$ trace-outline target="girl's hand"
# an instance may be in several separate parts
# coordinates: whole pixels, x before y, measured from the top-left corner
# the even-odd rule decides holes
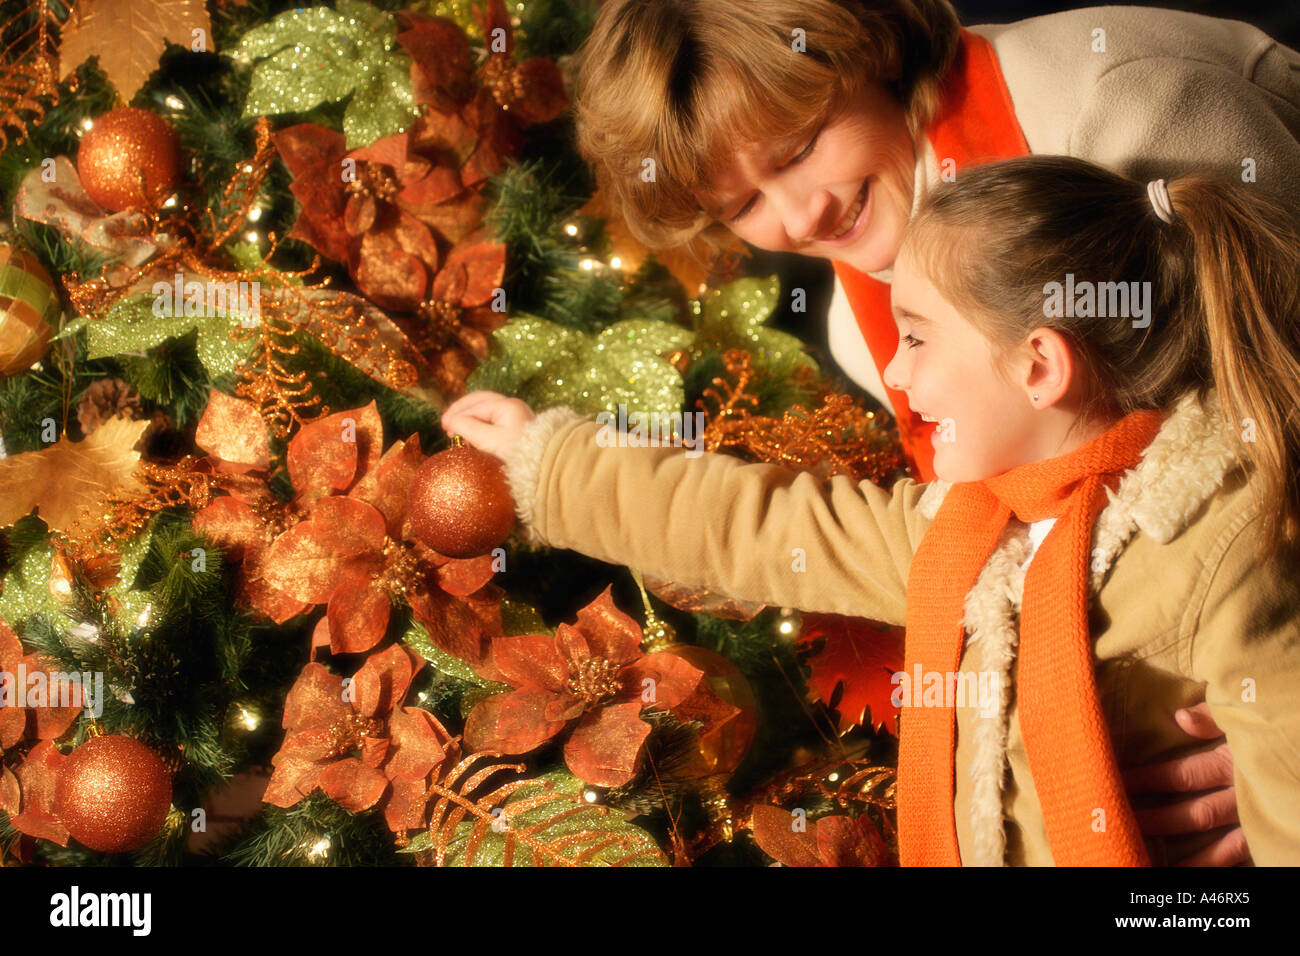
[[[528,405],[522,400],[505,396],[491,391],[481,390],[469,393],[453,402],[442,414],[441,425],[448,434],[460,434],[467,443],[494,456],[504,463],[513,454],[526,424],[536,417]]]
[[[1202,832],[1228,826],[1217,840],[1175,866],[1230,866],[1251,862],[1243,832],[1238,821],[1232,757],[1226,741],[1215,749],[1157,764],[1132,769],[1124,774],[1125,787],[1130,794],[1150,792],[1155,793],[1189,792],[1188,799],[1164,807],[1134,810],[1140,829],[1146,835],[1173,835]],[[1208,703],[1178,710],[1174,718],[1189,735],[1207,740],[1224,737],[1222,732],[1210,716]]]

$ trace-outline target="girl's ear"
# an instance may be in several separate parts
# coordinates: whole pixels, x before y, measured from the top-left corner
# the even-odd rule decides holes
[[[1036,408],[1047,408],[1054,404],[1068,393],[1074,380],[1076,368],[1074,352],[1067,338],[1055,330],[1047,327],[1040,327],[1033,330],[1026,339],[1024,375],[1019,385],[1025,392],[1027,401]]]

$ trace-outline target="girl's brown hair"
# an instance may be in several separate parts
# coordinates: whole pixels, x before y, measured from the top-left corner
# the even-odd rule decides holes
[[[1002,374],[1034,328],[1050,327],[1072,342],[1086,372],[1088,399],[1082,420],[1108,421],[1144,407],[1168,412],[1190,388],[1203,400],[1216,387],[1223,416],[1239,439],[1243,459],[1254,469],[1262,519],[1261,556],[1270,556],[1300,535],[1300,236],[1295,210],[1257,187],[1229,183],[1199,175],[1167,180],[1173,222],[1162,222],[1151,203],[1146,185],[1082,160],[1058,156],[1032,156],[965,169],[954,183],[941,183],[925,197],[906,234],[900,256],[913,260],[941,293],[991,341]],[[1148,324],[1125,317],[1047,317],[1048,283],[1066,284],[1068,273],[1078,282],[1150,282]]]
[[[578,147],[637,237],[654,249],[684,245],[703,232],[709,240],[722,228],[702,209],[694,191],[705,189],[739,144],[766,139],[810,135],[826,116],[873,81],[888,84],[905,110],[914,137],[937,111],[941,81],[957,52],[960,24],[949,0],[607,0],[581,50],[575,98]],[[654,181],[648,180],[646,160],[654,160]]]

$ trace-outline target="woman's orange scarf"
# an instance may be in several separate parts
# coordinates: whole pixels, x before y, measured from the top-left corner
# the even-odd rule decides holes
[[[1144,410],[1130,414],[1100,436],[1066,455],[1021,466],[982,482],[953,483],[912,560],[907,587],[905,674],[956,674],[964,645],[964,599],[993,551],[1011,515],[1027,523],[1049,518],[1059,519],[1038,549],[1026,574],[1019,629],[1018,671],[1015,690],[1028,761],[1043,812],[1053,860],[1058,865],[1149,865],[1148,855],[1121,781],[1097,692],[1088,616],[1090,548],[1094,521],[1107,502],[1104,489],[1135,464],[1157,433],[1162,417],[1158,411]],[[897,792],[900,853],[902,865],[960,865],[954,817],[955,712],[950,706],[911,706],[902,710]]]
[[[963,27],[957,56],[944,80],[939,110],[926,133],[941,164],[950,159],[958,177],[962,169],[989,161],[1028,155],[1029,147],[1018,122],[998,61],[988,41]],[[858,325],[878,370],[882,373],[898,349],[899,337],[890,309],[890,286],[841,262],[833,262],[833,267],[843,286]],[[886,388],[897,417],[902,442],[918,481],[933,481],[933,452],[928,430],[921,417],[910,410],[905,393]]]

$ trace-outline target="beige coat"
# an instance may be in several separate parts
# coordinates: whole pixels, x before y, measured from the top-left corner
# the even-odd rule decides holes
[[[1032,18],[1004,25],[977,25],[969,28],[990,42],[1000,65],[1015,113],[1032,154],[1064,154],[1091,161],[1141,181],[1201,171],[1238,183],[1249,172],[1257,186],[1293,203],[1300,216],[1300,54],[1247,23],[1178,11],[1137,7],[1093,7]],[[828,316],[828,339],[832,355],[847,375],[887,407],[891,406],[839,280]],[[916,158],[913,210],[940,179],[940,161],[924,137]],[[888,283],[890,271],[874,274]]]
[[[1166,420],[1142,461],[1126,475],[1094,526],[1092,617],[1099,689],[1121,769],[1163,760],[1204,744],[1187,737],[1172,720],[1174,710],[1206,699],[1233,752],[1240,819],[1252,856],[1259,866],[1300,863],[1300,560],[1261,565],[1254,552],[1259,513],[1236,461],[1233,436],[1219,420],[1213,393],[1207,410],[1187,397]],[[597,441],[601,425],[564,407],[546,410],[529,424],[507,470],[525,536],[531,543],[569,549],[689,585],[702,586],[745,600],[903,624],[909,563],[948,487],[901,479],[890,491],[842,476],[823,483],[811,475],[716,454],[692,456],[679,447],[609,447]],[[958,708],[955,809],[961,858],[965,864],[1052,864],[1044,824],[1023,746],[1013,695],[1004,695],[995,715]],[[967,598],[963,671],[997,670],[1014,680],[1015,622],[1030,544],[1023,524],[1013,521]],[[1202,834],[1194,839],[1149,839],[1153,862],[1177,861],[1209,840]]]

